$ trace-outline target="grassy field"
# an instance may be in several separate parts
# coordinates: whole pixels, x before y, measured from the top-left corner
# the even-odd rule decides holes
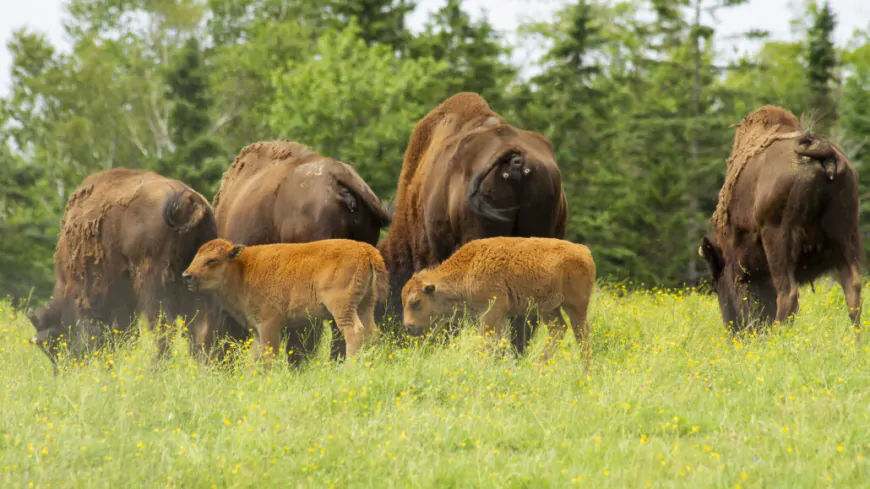
[[[176,342],[173,360],[162,368],[153,366],[153,341],[149,336],[54,377],[45,355],[25,342],[34,331],[26,319],[3,304],[0,313],[0,487],[197,487],[418,487],[767,488],[868,487],[870,472],[870,334],[857,346],[839,286],[817,283],[816,292],[802,290],[802,314],[793,325],[756,336],[731,337],[720,324],[715,297],[683,292],[618,293],[602,289],[592,305],[593,363],[588,377],[570,334],[558,358],[543,366],[528,358],[497,358],[480,356],[470,331],[447,347],[430,344],[405,350],[382,347],[345,366],[320,360],[295,372],[283,366],[268,373],[242,367],[237,373],[208,370],[187,357],[184,341]]]

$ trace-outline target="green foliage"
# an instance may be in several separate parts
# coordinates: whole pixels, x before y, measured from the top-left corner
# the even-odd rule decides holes
[[[343,366],[330,362],[323,344],[315,362],[294,371],[281,364],[269,373],[250,365],[243,350],[237,371],[223,372],[203,368],[188,356],[185,341],[175,341],[167,366],[155,368],[153,335],[92,356],[88,365],[67,369],[55,377],[45,356],[26,341],[33,331],[26,319],[0,304],[0,374],[2,410],[0,417],[0,485],[79,488],[170,487],[572,487],[618,488],[655,487],[715,488],[754,487],[862,487],[867,479],[870,392],[866,383],[870,360],[866,347],[856,343],[840,289],[819,283],[815,294],[801,290],[801,313],[794,325],[757,336],[730,337],[720,322],[715,297],[683,291],[635,293],[604,289],[593,298],[590,312],[593,352],[589,376],[570,333],[554,360],[545,366],[534,364],[543,336],[537,335],[527,358],[482,356],[470,327],[449,346],[428,344],[399,349],[383,344]]]
[[[223,152],[220,146],[220,140],[212,133],[209,112],[211,105],[208,95],[208,74],[205,68],[199,43],[191,37],[177,54],[166,80],[169,93],[168,98],[172,103],[169,120],[172,131],[170,138],[175,150],[156,162],[154,170],[163,175],[183,181],[210,199],[216,194],[226,163],[222,158],[218,158]]]
[[[444,65],[428,59],[408,59],[397,57],[388,47],[381,45],[368,46],[360,36],[356,23],[352,22],[348,28],[340,32],[328,32],[319,39],[311,59],[302,63],[288,63],[285,69],[274,71],[273,84],[276,94],[269,120],[270,128],[276,136],[304,143],[321,153],[353,165],[377,194],[385,196],[395,191],[405,146],[415,123],[437,103],[429,94],[440,91]]]
[[[433,59],[446,62],[447,70],[441,77],[446,81],[441,92],[431,92],[435,99],[444,99],[458,92],[469,91],[480,93],[497,111],[501,105],[505,87],[512,81],[516,70],[500,59],[510,53],[502,44],[498,36],[490,24],[485,20],[473,21],[468,13],[463,10],[461,0],[447,0],[446,4],[427,22],[423,33],[411,41],[410,52],[412,57]]]
[[[835,48],[832,37],[836,22],[835,18],[828,1],[825,1],[820,8],[815,8],[813,15],[813,24],[808,33],[806,60],[807,60],[807,80],[811,94],[810,107],[819,115],[819,130],[824,131],[830,128],[830,123],[836,119],[836,108],[831,98],[831,85],[835,77],[833,71],[837,63]]]
[[[808,2],[793,40],[767,41],[763,31],[740,36],[754,42],[731,63],[722,57],[735,37],[722,38],[710,15],[746,0],[579,0],[569,3],[552,20],[521,26],[518,45],[508,45],[509,33],[497,33],[487,20],[474,18],[461,0],[448,0],[426,20],[421,33],[410,33],[405,19],[419,2],[412,0],[123,0],[71,0],[63,23],[72,50],[60,53],[41,34],[19,29],[7,46],[12,56],[11,86],[0,113],[0,174],[11,187],[0,191],[0,229],[8,231],[0,248],[0,291],[26,297],[34,286],[41,299],[50,293],[52,252],[67,197],[86,175],[112,167],[149,168],[181,180],[210,197],[216,191],[222,173],[242,147],[258,140],[289,138],[353,165],[379,196],[393,196],[408,136],[417,119],[458,90],[480,92],[493,108],[517,126],[542,133],[553,141],[569,202],[568,239],[587,243],[594,251],[600,276],[665,284],[697,283],[706,273],[695,251],[715,204],[734,130],[728,127],[762,104],[775,104],[819,120],[815,128],[841,142],[859,172],[862,209],[868,206],[870,70],[867,32],[858,32],[846,50],[832,44],[836,15],[828,2]],[[543,49],[533,72],[522,71],[507,60],[515,48],[531,46]],[[870,214],[863,212],[860,226],[870,251]]]

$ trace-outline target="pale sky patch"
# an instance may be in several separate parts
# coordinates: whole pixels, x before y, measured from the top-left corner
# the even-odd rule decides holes
[[[45,34],[53,44],[63,50],[68,50],[69,44],[64,36],[61,21],[65,13],[63,6],[66,0],[0,0],[0,41],[4,44],[0,48],[0,97],[8,93],[11,55],[5,45],[11,38],[14,30],[23,27]],[[785,40],[792,38],[788,22],[793,16],[790,6],[794,0],[751,0],[747,5],[722,11],[719,16],[717,30],[719,35],[727,35],[754,28],[769,30],[774,39]],[[569,2],[564,0],[465,0],[465,9],[477,17],[484,11],[496,30],[510,35],[520,23],[530,20],[551,20],[558,9]],[[835,39],[838,45],[844,45],[856,29],[870,28],[870,3],[862,0],[830,0],[838,21]],[[420,0],[418,10],[409,17],[410,29],[417,31],[421,28],[429,13],[444,5],[444,0]],[[519,52],[514,55],[514,61],[526,67],[534,63],[535,53]]]

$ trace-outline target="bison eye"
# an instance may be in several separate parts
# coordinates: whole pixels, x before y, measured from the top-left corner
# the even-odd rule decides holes
[[[213,258],[214,259],[209,259],[206,263],[207,265],[211,265],[216,264],[218,260]]]

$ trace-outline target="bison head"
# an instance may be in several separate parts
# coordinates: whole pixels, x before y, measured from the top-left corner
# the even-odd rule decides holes
[[[754,277],[751,284],[749,278],[742,273],[738,263],[728,263],[715,236],[705,236],[702,240],[698,251],[700,256],[704,258],[712,277],[712,285],[718,299],[721,313],[724,324],[733,331],[743,329],[752,318],[758,313],[765,317],[776,311],[775,293],[768,279],[761,277]]]
[[[189,290],[213,292],[223,289],[228,270],[234,260],[240,256],[245,247],[244,245],[235,245],[223,239],[216,239],[203,244],[200,248],[191,263],[181,276]]]
[[[725,324],[732,328],[736,325],[741,314],[741,308],[745,307],[745,302],[738,297],[744,295],[738,293],[736,280],[730,269],[726,264],[722,250],[718,244],[715,236],[705,236],[702,240],[698,251],[700,256],[704,258],[712,277],[712,287],[718,298],[722,318]]]
[[[434,323],[445,315],[451,313],[453,302],[443,285],[438,285],[433,281],[418,274],[406,283],[402,290],[403,320],[405,328],[413,335],[422,335],[429,331]]]
[[[65,310],[61,300],[54,298],[43,308],[39,312],[35,312],[32,308],[28,308],[26,315],[36,330],[29,342],[39,348],[50,360],[56,372],[59,355],[59,348],[66,345],[67,340],[72,340],[72,328],[64,325],[80,322]]]

